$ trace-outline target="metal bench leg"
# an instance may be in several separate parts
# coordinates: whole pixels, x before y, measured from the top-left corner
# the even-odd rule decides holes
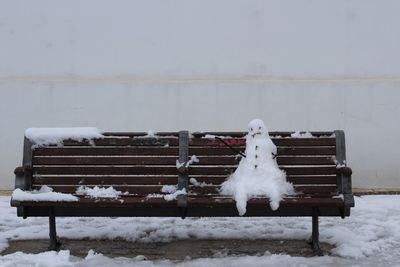
[[[49,233],[50,241],[49,250],[58,250],[59,246],[60,248],[61,243],[58,238],[56,232],[56,221],[54,211],[52,207],[49,211]]]
[[[313,208],[312,211],[312,236],[309,242],[315,254],[319,256],[323,256],[323,253],[320,247],[319,240],[319,227],[318,214],[318,210],[317,208]]]

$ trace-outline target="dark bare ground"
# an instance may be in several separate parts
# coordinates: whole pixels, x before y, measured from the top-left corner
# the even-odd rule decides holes
[[[273,254],[288,254],[292,256],[298,256],[309,257],[314,255],[308,243],[300,240],[248,240],[244,239],[214,240],[198,240],[194,239],[186,240],[179,240],[168,242],[155,242],[151,243],[131,242],[120,240],[80,240],[62,239],[61,250],[70,250],[72,255],[80,257],[85,257],[90,249],[110,257],[134,257],[138,255],[144,255],[148,260],[165,259],[176,260],[180,261],[189,258],[219,257],[229,255],[263,255],[267,251]],[[48,250],[48,240],[20,240],[18,241],[9,241],[9,247],[0,253],[3,255],[20,251],[27,253],[40,253]],[[333,246],[325,243],[321,243],[321,247],[325,255],[328,255]]]

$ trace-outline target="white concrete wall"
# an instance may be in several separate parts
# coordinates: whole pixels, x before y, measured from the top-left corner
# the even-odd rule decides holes
[[[288,130],[301,129],[322,130],[345,129],[347,136],[348,160],[354,171],[354,185],[358,187],[400,187],[399,173],[400,145],[397,141],[400,92],[400,1],[359,0],[235,1],[229,0],[211,1],[167,1],[163,0],[143,1],[0,1],[0,189],[12,188],[13,182],[12,170],[22,160],[22,142],[24,129],[28,127],[75,126],[96,126],[104,130],[141,131],[149,129],[162,130],[244,130],[249,120],[255,117],[263,118],[272,130]]]

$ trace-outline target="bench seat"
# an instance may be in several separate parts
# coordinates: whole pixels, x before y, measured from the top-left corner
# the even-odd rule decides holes
[[[12,205],[17,207],[20,206],[25,206],[25,212],[28,217],[33,216],[47,216],[49,207],[54,208],[55,216],[111,216],[110,213],[115,208],[120,208],[115,216],[154,216],[155,212],[160,217],[180,217],[180,213],[177,209],[177,200],[166,201],[162,198],[151,198],[123,196],[117,199],[105,199],[81,198],[76,202],[56,202],[42,201],[38,202],[30,201],[13,201]],[[345,208],[343,200],[340,196],[336,197],[300,197],[286,198],[280,202],[280,208],[276,211],[272,211],[268,204],[268,198],[253,198],[248,201],[246,216],[311,216],[313,207],[318,206],[320,211],[319,216],[342,216],[341,209]],[[188,208],[187,217],[203,217],[206,213],[208,217],[223,217],[238,216],[235,201],[230,196],[220,197],[188,197]],[[30,214],[29,207],[33,208],[34,212]],[[40,213],[38,207],[43,207]],[[99,208],[93,211],[92,208]]]

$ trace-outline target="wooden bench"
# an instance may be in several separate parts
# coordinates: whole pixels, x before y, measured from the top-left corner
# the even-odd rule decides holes
[[[104,138],[80,141],[64,140],[62,145],[37,146],[25,137],[24,145],[23,166],[16,168],[16,187],[25,190],[39,189],[43,184],[52,187],[54,191],[74,194],[78,187],[83,185],[108,187],[112,186],[117,190],[130,193],[117,199],[97,199],[81,196],[77,202],[21,201],[11,200],[11,205],[17,208],[18,215],[23,217],[44,216],[49,217],[50,234],[50,249],[56,249],[59,245],[56,233],[55,217],[69,216],[130,217],[148,216],[159,217],[214,217],[239,216],[234,201],[230,196],[220,195],[218,191],[220,185],[235,169],[240,159],[236,152],[245,150],[245,132],[223,132],[192,133],[180,132],[157,133],[157,137],[146,137],[146,133],[104,133]],[[276,211],[271,211],[266,198],[256,198],[249,200],[245,216],[312,216],[312,232],[311,245],[315,252],[320,255],[318,221],[318,216],[339,216],[343,218],[350,215],[350,208],[354,206],[351,183],[351,169],[346,166],[344,131],[333,132],[312,132],[313,138],[293,138],[290,132],[275,132],[269,133],[278,149],[277,161],[281,169],[286,171],[288,180],[294,184],[298,194],[284,199]],[[163,185],[177,185],[179,190],[186,189],[188,195],[180,194],[176,200],[166,201],[163,197],[161,190]],[[178,170],[176,162],[185,163],[194,154],[200,160],[187,168],[182,167]],[[224,139],[214,138],[210,135],[218,136]]]

